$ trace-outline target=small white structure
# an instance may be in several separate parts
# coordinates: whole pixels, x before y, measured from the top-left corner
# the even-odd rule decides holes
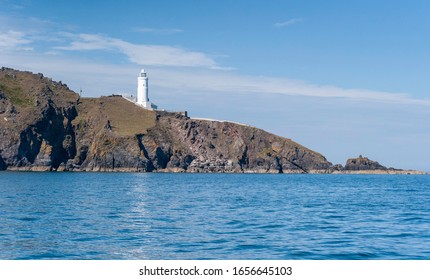
[[[147,109],[157,109],[157,106],[149,101],[148,88],[148,79],[147,74],[144,69],[142,69],[138,77],[137,82],[138,80],[137,95],[137,104]]]

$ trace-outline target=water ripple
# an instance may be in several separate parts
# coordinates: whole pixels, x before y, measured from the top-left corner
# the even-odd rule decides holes
[[[0,259],[430,259],[430,176],[284,175],[228,174],[182,174],[24,173],[2,172],[0,178],[0,227]]]

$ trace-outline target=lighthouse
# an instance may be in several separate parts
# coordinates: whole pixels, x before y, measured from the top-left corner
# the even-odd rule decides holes
[[[158,107],[154,104],[153,104],[149,101],[148,88],[148,79],[147,74],[144,69],[142,69],[137,79],[138,84],[137,91],[137,104],[147,109],[155,109]]]

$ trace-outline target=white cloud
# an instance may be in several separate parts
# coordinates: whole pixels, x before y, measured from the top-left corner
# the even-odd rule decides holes
[[[290,26],[297,23],[301,22],[304,20],[301,18],[292,18],[294,19],[290,19],[286,21],[280,22],[275,23],[274,26],[279,28],[281,27],[285,27]]]
[[[173,89],[181,88],[188,90],[204,92],[244,93],[279,94],[294,96],[299,96],[329,98],[338,98],[358,100],[370,102],[377,102],[421,105],[430,106],[430,99],[415,99],[404,93],[393,93],[378,91],[374,91],[363,89],[348,89],[334,86],[318,85],[302,81],[298,81],[285,78],[260,77],[241,75],[216,71],[210,72],[190,72],[182,71],[178,72],[162,69],[164,70],[156,70],[154,74],[161,78],[158,86]]]
[[[98,35],[82,34],[79,41],[75,41],[68,46],[59,49],[82,50],[113,50],[125,53],[132,63],[122,66],[116,65],[108,62],[103,64],[85,60],[70,60],[60,53],[52,52],[27,55],[22,52],[16,52],[12,55],[0,52],[0,60],[4,66],[15,67],[19,69],[28,69],[35,72],[42,72],[55,78],[56,73],[67,83],[87,83],[90,94],[94,96],[110,92],[114,89],[120,91],[134,82],[135,70],[141,67],[135,64],[150,66],[151,78],[152,85],[174,92],[179,89],[183,91],[213,94],[221,93],[234,94],[255,94],[299,96],[325,98],[338,98],[368,102],[391,103],[430,106],[430,99],[416,99],[405,93],[394,93],[361,89],[350,89],[327,85],[318,85],[303,81],[292,80],[287,78],[260,77],[241,75],[234,71],[229,72],[217,70],[217,65],[202,54],[185,51],[174,47],[164,46],[136,45],[117,39],[106,38]],[[192,68],[178,66],[197,66]],[[65,69],[64,65],[69,65]]]
[[[92,34],[78,34],[68,46],[64,46],[54,47],[58,50],[77,51],[100,50],[118,51],[126,55],[131,62],[142,65],[175,66],[212,68],[213,69],[221,67],[210,57],[202,52],[189,51],[179,47],[166,46],[162,45],[134,44],[120,39]],[[71,36],[69,33],[67,36]]]
[[[10,30],[9,31],[4,33],[0,33],[0,50],[3,49],[13,49],[20,48],[32,42],[32,41],[27,38],[26,37],[24,33],[18,31]],[[29,47],[24,47],[24,50],[28,50],[32,48]]]

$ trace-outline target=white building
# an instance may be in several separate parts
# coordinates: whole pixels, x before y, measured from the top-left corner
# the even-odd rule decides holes
[[[137,98],[137,104],[147,109],[157,109],[157,106],[149,101],[148,88],[148,79],[147,74],[144,69],[142,69],[138,77]]]

